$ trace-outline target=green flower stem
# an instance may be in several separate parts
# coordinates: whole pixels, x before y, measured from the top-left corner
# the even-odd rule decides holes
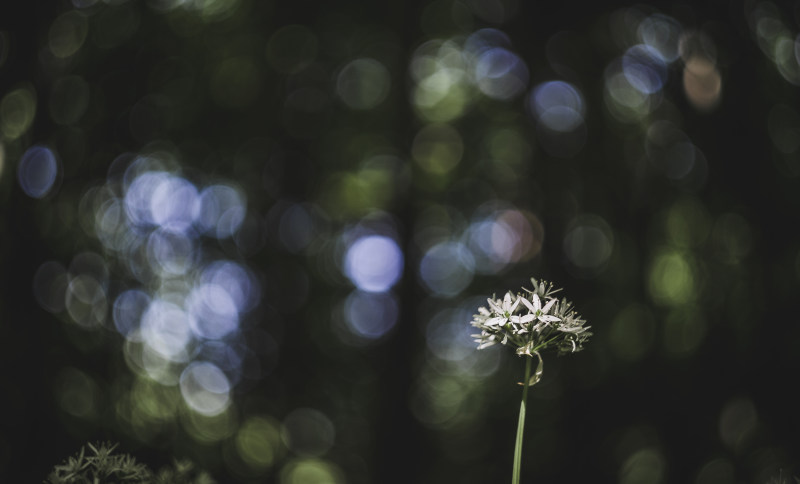
[[[523,436],[526,407],[526,401],[531,369],[531,357],[527,357],[526,360],[525,375],[523,381],[523,391],[520,409],[518,425],[515,446],[515,450],[513,466],[512,484],[520,484],[520,473],[521,465]]]

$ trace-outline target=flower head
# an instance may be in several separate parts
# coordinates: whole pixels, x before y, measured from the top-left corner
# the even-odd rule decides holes
[[[592,333],[588,331],[589,326],[584,326],[586,322],[574,310],[572,304],[565,298],[559,299],[553,295],[561,289],[553,289],[553,283],[532,279],[533,289],[522,288],[524,293],[513,294],[508,291],[502,300],[488,298],[488,308],[480,307],[474,316],[471,324],[481,332],[474,335],[479,350],[498,343],[513,347],[518,355],[533,356],[550,348],[556,348],[560,355],[580,351]]]
[[[505,295],[503,300],[495,300],[491,298],[487,299],[487,301],[494,317],[491,317],[487,322],[488,325],[495,326],[502,326],[506,324],[512,316],[519,304],[521,298],[512,296],[513,295],[509,292]]]

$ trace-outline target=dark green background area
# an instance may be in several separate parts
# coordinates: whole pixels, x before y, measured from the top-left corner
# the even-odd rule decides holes
[[[531,276],[554,281],[594,329],[585,351],[564,357],[546,355],[543,381],[530,391],[522,482],[757,483],[800,473],[800,420],[795,392],[799,375],[800,187],[799,152],[782,154],[774,144],[769,121],[776,104],[798,111],[799,87],[787,81],[761,49],[748,23],[755,2],[654,3],[637,5],[638,12],[670,14],[688,31],[704,31],[715,45],[723,95],[709,113],[696,109],[683,93],[681,59],[670,65],[661,108],[633,123],[615,119],[604,102],[605,68],[625,50],[614,43],[611,18],[631,7],[628,3],[518,2],[516,13],[499,24],[469,13],[470,2],[282,2],[245,0],[229,19],[205,22],[179,10],[165,15],[132,0],[113,7],[98,1],[89,23],[91,34],[67,72],[78,75],[104,96],[69,127],[54,121],[48,107],[55,74],[44,53],[52,21],[73,7],[71,2],[0,2],[0,29],[9,55],[0,65],[0,97],[27,82],[39,96],[32,127],[17,140],[0,140],[6,159],[0,159],[0,482],[41,482],[52,467],[90,441],[111,441],[156,468],[177,456],[196,460],[221,482],[289,482],[283,467],[297,457],[288,449],[268,470],[247,480],[226,461],[230,443],[199,444],[176,422],[139,440],[114,419],[114,388],[135,381],[122,355],[123,338],[113,330],[87,331],[39,307],[32,288],[34,274],[45,260],[68,262],[76,253],[102,248],[78,223],[78,201],[89,188],[105,182],[111,160],[122,152],[137,152],[153,140],[170,140],[181,154],[182,171],[198,179],[233,181],[248,194],[248,210],[264,223],[253,247],[213,246],[221,254],[236,255],[262,277],[262,304],[248,323],[269,333],[279,347],[276,358],[261,355],[265,375],[239,386],[233,394],[240,424],[250,415],[269,415],[280,421],[298,407],[320,409],[336,426],[335,441],[320,458],[338,468],[342,483],[503,482],[509,477],[523,365],[509,350],[492,348],[480,363],[499,367],[485,379],[459,373],[430,349],[428,324],[439,311],[527,285]],[[531,73],[524,93],[504,102],[476,94],[465,114],[447,122],[461,134],[464,151],[456,168],[439,177],[426,172],[411,154],[416,135],[426,124],[411,100],[415,83],[408,66],[422,42],[468,35],[482,27],[502,30]],[[388,336],[370,344],[351,345],[338,336],[332,316],[354,286],[319,256],[286,249],[268,230],[271,209],[285,202],[315,204],[328,214],[324,244],[380,210],[391,220],[405,257],[403,277],[394,288],[400,317]],[[422,217],[431,206],[446,206],[468,221],[479,206],[494,200],[535,215],[545,231],[541,251],[492,275],[479,275],[454,299],[434,297],[417,275],[425,251],[416,244]],[[531,89],[542,82],[566,78],[584,94],[586,141],[577,154],[564,158],[549,153],[525,104]],[[663,118],[674,121],[706,158],[707,174],[702,185],[687,190],[648,165],[642,143],[649,124]],[[343,64],[361,56],[375,58],[389,70],[391,87],[384,100],[370,110],[353,110],[335,96],[336,74]],[[173,111],[153,104],[139,132],[130,128],[132,107],[153,89],[153,68],[170,56],[194,68],[186,101]],[[581,213],[599,215],[613,232],[613,253],[595,273],[576,270],[563,248],[572,224]],[[314,68],[294,75],[279,71],[265,59],[265,47],[274,31],[291,24],[303,25],[319,39]],[[60,150],[63,171],[56,192],[40,201],[25,195],[17,180],[16,164],[27,146],[47,144]],[[78,369],[98,384],[101,413],[96,418],[80,419],[61,409],[55,389],[66,367]],[[520,168],[492,174],[483,140],[501,126],[517,130],[532,148]],[[404,163],[384,201],[375,186],[331,182],[360,174],[360,163],[369,153],[391,153]],[[653,289],[655,268],[661,256],[681,259],[691,266],[691,295],[664,302]],[[233,89],[215,89],[215,65],[239,56],[254,60],[255,80],[232,76]],[[138,29],[103,48],[97,36],[122,7],[137,11]],[[701,339],[682,354],[670,349],[671,328],[688,328],[686,321],[701,321]],[[322,108],[286,110],[290,98],[302,86],[327,94]],[[452,400],[449,392],[459,392],[456,416],[443,424],[420,418]],[[792,34],[800,32],[798,7],[778,2],[772,6]],[[566,30],[572,40],[554,69],[547,42]],[[457,3],[468,13],[460,25],[441,14]],[[117,290],[128,284],[123,272],[111,269]],[[196,33],[175,35],[177,16]],[[296,298],[295,288],[308,281],[307,296]],[[787,125],[788,137],[800,137],[799,127]]]

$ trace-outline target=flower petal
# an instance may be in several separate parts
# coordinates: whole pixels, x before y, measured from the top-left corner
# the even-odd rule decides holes
[[[503,309],[506,310],[511,306],[512,302],[512,296],[510,292],[507,292],[504,297],[503,302]]]
[[[523,304],[528,308],[530,312],[535,313],[536,310],[535,309],[531,302],[526,299],[528,298],[525,298],[521,297],[520,299]]]
[[[498,304],[499,302],[500,301],[496,301],[488,297],[487,301],[492,311],[498,313],[502,313],[503,311],[502,307]]]
[[[542,315],[538,317],[539,320],[545,322],[552,322],[561,321],[561,318],[551,315]]]
[[[542,309],[542,313],[546,314],[552,307],[554,305],[557,300],[555,299],[550,299],[547,303]]]
[[[518,318],[520,323],[524,324],[532,321],[536,319],[535,315],[531,314],[526,314],[526,315],[519,317]]]
[[[500,326],[504,324],[508,320],[504,317],[496,317],[490,319],[485,322],[486,326]]]

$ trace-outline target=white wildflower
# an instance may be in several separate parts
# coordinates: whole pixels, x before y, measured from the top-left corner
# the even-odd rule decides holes
[[[527,294],[507,292],[502,299],[487,298],[488,308],[480,307],[473,317],[472,325],[480,330],[479,334],[472,335],[478,344],[479,350],[499,343],[514,347],[518,355],[532,357],[549,348],[556,348],[561,354],[579,351],[591,335],[584,321],[573,309],[571,303],[564,298],[560,300],[553,295],[561,289],[554,289],[552,283],[532,279],[533,289],[522,288]]]

